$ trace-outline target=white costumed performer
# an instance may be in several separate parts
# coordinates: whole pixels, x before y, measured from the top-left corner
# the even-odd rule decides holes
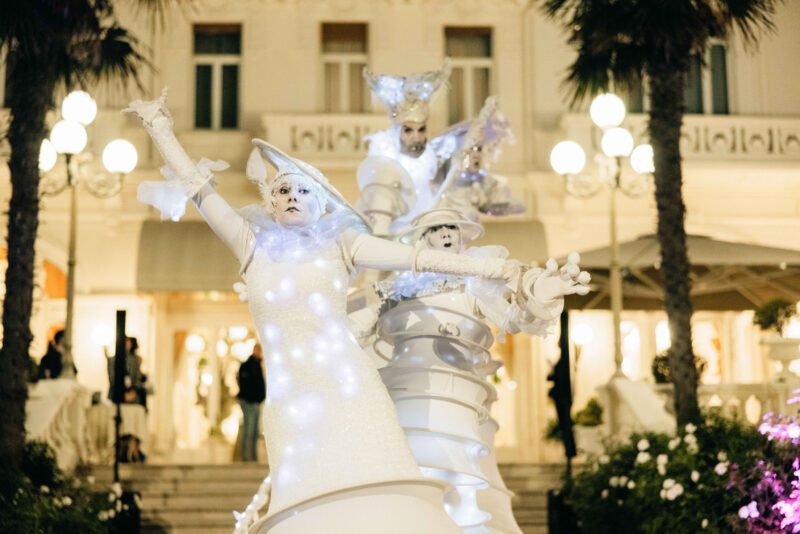
[[[525,297],[519,298],[517,289],[508,287],[501,281],[469,279],[463,276],[432,273],[402,273],[378,284],[379,292],[389,301],[378,322],[377,336],[393,348],[390,363],[379,371],[396,405],[400,420],[418,464],[429,476],[451,483],[455,488],[445,495],[446,509],[466,534],[521,534],[511,511],[511,493],[506,488],[498,471],[493,444],[498,425],[490,416],[490,407],[497,397],[496,388],[485,378],[499,368],[499,362],[492,361],[488,350],[494,342],[486,318],[505,331],[544,335],[551,329],[563,308],[563,295],[588,292],[589,273],[581,273],[574,254],[570,262],[560,271],[552,260],[546,270],[535,270],[525,278]],[[508,253],[501,247],[478,247],[461,251],[465,245],[482,234],[482,227],[453,209],[438,209],[423,213],[400,239],[425,249],[444,250],[459,254],[467,261],[472,257],[504,257]]]
[[[510,280],[522,276],[518,265],[499,259],[462,258],[445,252],[422,250],[367,235],[367,225],[317,169],[285,154],[262,140],[252,142],[278,172],[269,184],[263,159],[252,154],[248,162],[248,176],[261,185],[267,207],[249,207],[237,213],[214,191],[210,169],[224,165],[192,161],[177,141],[163,96],[157,101],[132,103],[128,110],[137,113],[166,163],[165,182],[142,184],[139,197],[159,208],[165,216],[173,219],[190,197],[213,230],[239,260],[253,319],[266,356],[268,394],[264,414],[272,487],[268,514],[250,530],[256,533],[364,533],[459,532],[441,507],[443,485],[421,476],[399,424],[392,403],[370,358],[364,353],[347,327],[346,295],[350,273],[358,267],[391,270],[429,271]]]
[[[457,209],[474,220],[478,220],[479,213],[496,216],[520,213],[524,211],[524,206],[513,198],[506,178],[489,172],[490,166],[498,160],[504,142],[513,143],[515,139],[507,120],[499,110],[497,98],[491,95],[486,100],[478,116],[473,119],[450,129],[466,128],[464,139],[460,144],[460,148],[452,158],[451,164],[448,174],[437,195],[436,207]]]
[[[406,213],[393,213],[393,218],[407,222],[420,213],[433,207],[437,187],[434,181],[442,164],[450,158],[456,148],[443,140],[439,142],[430,142],[427,127],[430,103],[440,91],[449,78],[451,67],[450,62],[447,58],[440,69],[406,76],[377,75],[365,68],[363,74],[374,96],[386,107],[392,124],[390,128],[365,137],[369,140],[368,157],[364,162],[367,167],[380,166],[369,161],[375,158],[388,158],[399,163],[410,177],[413,183],[415,198]],[[385,235],[384,226],[378,223],[376,233]],[[371,211],[369,203],[361,201],[366,211]],[[363,191],[365,184],[360,182]]]

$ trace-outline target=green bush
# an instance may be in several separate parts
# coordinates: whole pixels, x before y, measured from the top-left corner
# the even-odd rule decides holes
[[[651,367],[651,371],[656,384],[672,383],[671,371],[669,365],[669,353],[668,350],[655,355]],[[707,366],[707,361],[703,358],[696,355],[694,359],[698,377],[701,377]]]
[[[769,458],[775,456],[774,445],[752,428],[711,413],[699,429],[690,425],[677,437],[654,433],[633,434],[629,443],[608,446],[605,453],[591,462],[565,485],[564,498],[573,510],[583,532],[595,534],[639,533],[648,534],[703,532],[713,533],[746,531],[746,522],[738,517],[737,510],[748,501],[748,497],[737,491],[730,491],[731,473],[751,470],[761,458]]]
[[[796,313],[796,309],[795,304],[785,299],[777,298],[766,303],[754,311],[753,323],[764,331],[773,330],[776,334],[781,335],[785,326]]]
[[[120,490],[99,492],[90,488],[86,482],[65,474],[57,467],[52,449],[46,443],[31,441],[26,444],[22,470],[18,471],[0,465],[0,532],[34,534],[64,534],[68,533],[101,534],[116,532],[115,519],[120,512],[125,513],[119,503]]]

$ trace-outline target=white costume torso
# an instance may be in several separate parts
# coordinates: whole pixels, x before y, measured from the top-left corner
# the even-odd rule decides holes
[[[347,326],[345,309],[349,275],[339,243],[329,239],[311,254],[297,261],[273,261],[266,247],[257,247],[245,276],[251,312],[263,344],[267,371],[267,398],[264,416],[270,467],[273,478],[273,498],[270,512],[286,508],[302,500],[336,489],[377,481],[418,477],[419,471],[405,444],[405,439],[394,416],[393,406],[369,357],[361,350]],[[353,458],[358,460],[358,469],[352,469]]]
[[[440,165],[439,157],[429,142],[420,157],[413,157],[403,154],[400,150],[397,127],[386,129],[367,136],[369,143],[368,156],[384,156],[397,160],[409,174],[413,180],[416,194],[416,202],[409,212],[400,218],[404,221],[409,221],[421,213],[432,208],[435,195],[432,182],[435,178]]]

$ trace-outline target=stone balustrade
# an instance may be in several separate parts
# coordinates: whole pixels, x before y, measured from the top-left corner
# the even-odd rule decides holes
[[[367,146],[364,137],[371,133],[388,128],[390,124],[385,114],[323,114],[319,113],[299,114],[277,114],[270,113],[262,115],[262,124],[264,128],[264,139],[298,157],[319,162],[357,162],[364,158]]]
[[[690,115],[684,116],[681,140],[681,153],[684,160],[727,161],[745,160],[763,162],[800,161],[800,118],[765,116],[761,117],[730,115]],[[576,141],[586,148],[591,147],[599,151],[599,135],[586,113],[570,113],[563,116],[561,125],[564,137]],[[623,125],[631,131],[638,143],[647,141],[647,116],[643,114],[630,114]]]
[[[774,383],[766,384],[711,384],[698,386],[698,399],[701,409],[718,409],[724,414],[743,422],[758,424],[767,412],[787,413],[788,408],[786,402],[790,397],[792,391],[800,387],[800,384]],[[656,392],[662,399],[667,410],[672,413],[674,409],[674,389],[672,384],[657,384],[653,386]]]

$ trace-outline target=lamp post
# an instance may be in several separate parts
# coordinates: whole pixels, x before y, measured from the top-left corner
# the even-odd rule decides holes
[[[621,126],[626,114],[625,105],[619,97],[608,92],[596,97],[590,107],[590,117],[601,134],[600,141],[601,151],[595,154],[596,171],[589,174],[582,173],[586,163],[586,153],[580,145],[573,141],[562,141],[553,148],[550,157],[551,167],[560,175],[565,176],[567,192],[572,195],[586,198],[594,195],[605,186],[609,191],[609,209],[611,258],[609,268],[611,306],[613,322],[614,358],[615,367],[614,378],[623,378],[620,328],[622,305],[622,278],[619,258],[620,254],[617,232],[617,195],[619,191],[633,197],[643,194],[647,188],[649,175],[654,171],[652,147],[647,143],[634,147],[634,140],[630,132]],[[634,173],[623,173],[623,163],[627,157]]]
[[[127,141],[120,139],[109,142],[102,153],[102,161],[109,174],[100,174],[89,177],[73,169],[73,157],[82,155],[88,141],[88,136],[85,127],[93,122],[97,112],[97,105],[88,93],[81,91],[75,91],[66,96],[62,104],[62,119],[53,126],[49,139],[44,140],[40,149],[39,168],[46,173],[57,164],[58,154],[64,154],[66,163],[66,179],[61,179],[50,176],[43,177],[41,184],[42,195],[57,195],[68,187],[70,191],[70,200],[67,275],[67,308],[65,324],[65,346],[63,358],[63,376],[73,376],[73,335],[77,226],[77,185],[82,184],[87,191],[98,198],[108,198],[120,192],[125,174],[131,172],[137,163],[137,155],[135,147]],[[91,157],[87,153],[86,160]]]

